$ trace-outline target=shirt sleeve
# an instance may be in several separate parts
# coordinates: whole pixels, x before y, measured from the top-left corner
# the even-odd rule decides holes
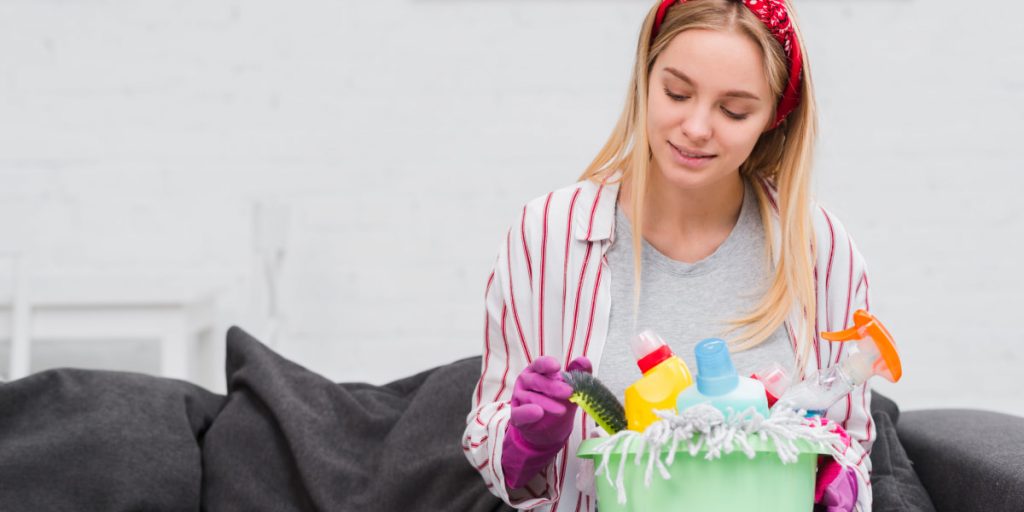
[[[530,509],[554,503],[559,499],[560,489],[557,477],[564,459],[560,457],[536,476],[523,488],[512,490],[507,488],[501,465],[502,446],[510,417],[510,401],[515,380],[521,371],[537,356],[529,341],[532,305],[530,258],[528,244],[523,243],[527,231],[525,209],[521,227],[518,222],[509,231],[499,250],[499,254],[488,279],[485,294],[485,312],[482,369],[481,376],[473,393],[472,404],[462,442],[464,454],[481,475],[488,489],[510,506],[520,509]]]
[[[852,239],[834,218],[829,218],[830,223],[834,226],[834,239],[832,247],[833,258],[831,270],[834,274],[826,311],[833,320],[831,328],[835,330],[845,329],[852,325],[854,312],[860,309],[870,311],[869,286],[865,261]],[[831,407],[826,414],[828,418],[842,425],[851,438],[852,444],[844,458],[853,465],[857,475],[858,485],[857,511],[870,512],[872,504],[872,492],[870,482],[871,466],[870,451],[875,439],[876,431],[870,412],[871,393],[870,384],[867,382],[854,388],[852,392]],[[829,341],[822,341],[822,353],[828,353],[828,366],[836,364],[843,358],[842,345],[828,347]]]

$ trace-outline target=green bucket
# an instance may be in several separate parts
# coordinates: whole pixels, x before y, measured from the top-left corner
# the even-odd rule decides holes
[[[642,455],[640,465],[635,464],[633,458],[639,449],[631,448],[624,469],[624,482],[627,499],[626,504],[619,504],[617,490],[604,473],[595,477],[599,512],[656,511],[717,511],[768,510],[781,512],[792,511],[809,511],[813,509],[815,479],[818,455],[827,451],[807,442],[796,441],[800,453],[796,462],[784,464],[776,454],[773,441],[750,438],[750,444],[757,454],[752,460],[739,450],[712,460],[706,460],[704,450],[691,457],[685,446],[681,446],[668,470],[672,478],[665,480],[657,469],[653,471],[650,486],[645,486],[644,479],[649,455]],[[602,455],[594,450],[606,439],[591,439],[582,442],[577,454],[581,458],[594,459],[595,468],[600,466]],[[610,456],[608,468],[613,483],[618,474],[622,447],[617,447]]]

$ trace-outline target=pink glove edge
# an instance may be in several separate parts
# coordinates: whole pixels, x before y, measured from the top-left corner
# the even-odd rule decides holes
[[[506,486],[511,489],[516,489],[524,487],[542,469],[548,465],[562,449],[565,443],[542,449],[523,439],[518,429],[512,425],[508,425],[502,447],[502,457],[501,464],[505,479]]]
[[[829,457],[818,471],[816,477],[814,503],[820,503],[826,490],[842,472],[842,465]]]

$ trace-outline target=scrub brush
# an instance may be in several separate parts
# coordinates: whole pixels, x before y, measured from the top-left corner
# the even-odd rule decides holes
[[[623,407],[610,390],[591,374],[583,371],[562,372],[563,380],[573,388],[573,394],[569,397],[569,401],[577,404],[588,414],[606,431],[610,434],[614,434],[626,428],[627,424]]]

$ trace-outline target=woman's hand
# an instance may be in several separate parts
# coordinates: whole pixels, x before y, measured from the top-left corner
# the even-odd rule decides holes
[[[545,356],[536,360],[521,373],[515,383],[511,401],[512,410],[510,424],[518,430],[522,438],[537,448],[560,446],[566,441],[573,428],[572,423],[577,407],[574,403],[567,401],[573,392],[572,388],[562,380],[560,366],[554,357]],[[592,371],[591,363],[587,358],[581,357],[570,362],[567,370]]]
[[[511,399],[511,416],[503,446],[502,464],[507,486],[512,489],[524,486],[541,469],[548,465],[565,444],[574,427],[573,422],[577,407],[574,403],[567,401],[573,392],[572,388],[562,380],[560,364],[554,357],[544,356],[534,361],[516,378]],[[592,366],[587,357],[579,357],[570,362],[566,370],[592,372]]]

